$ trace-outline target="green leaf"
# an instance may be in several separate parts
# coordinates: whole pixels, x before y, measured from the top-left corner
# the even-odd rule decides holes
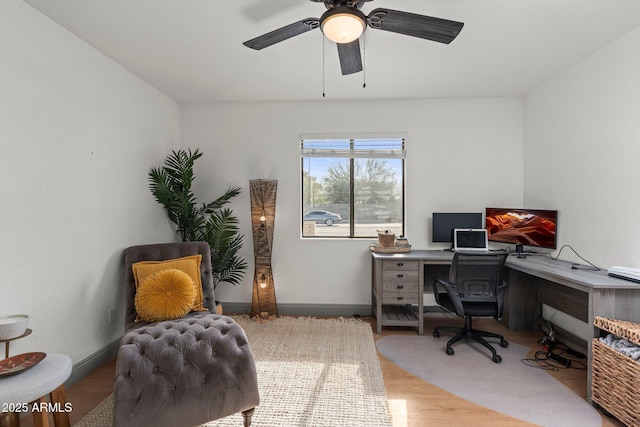
[[[196,149],[193,153],[190,149],[173,151],[165,160],[163,166],[151,169],[148,175],[150,189],[157,202],[164,207],[171,222],[177,226],[176,232],[181,236],[182,241],[206,241],[211,249],[212,273],[215,285],[221,282],[227,282],[235,285],[241,282],[248,265],[238,254],[242,247],[243,236],[239,234],[238,220],[233,214],[232,210],[224,207],[234,197],[241,193],[240,187],[230,186],[226,192],[212,202],[204,203],[199,207],[197,199],[191,190],[195,179],[194,172],[194,162],[203,155]]]

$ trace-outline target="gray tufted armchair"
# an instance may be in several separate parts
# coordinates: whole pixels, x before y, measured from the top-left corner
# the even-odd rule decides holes
[[[243,329],[231,317],[214,314],[214,299],[209,246],[203,241],[136,246],[126,249],[124,254],[126,307],[125,334],[122,338],[117,358],[114,392],[114,407],[113,426],[118,427],[184,427],[195,426],[242,411],[245,426],[250,426],[252,414],[259,401],[255,363]],[[131,264],[141,261],[163,261],[202,253],[201,273],[203,289],[203,305],[211,311],[191,313],[180,319],[160,322],[135,322],[137,314],[134,306],[135,285]]]

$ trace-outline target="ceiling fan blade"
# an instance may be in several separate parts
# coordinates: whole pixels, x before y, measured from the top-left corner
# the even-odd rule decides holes
[[[372,11],[368,17],[368,25],[372,28],[393,32],[425,39],[447,44],[454,40],[460,32],[465,23],[406,12],[387,9],[379,8]]]
[[[248,47],[256,50],[260,50],[264,48],[309,31],[319,27],[319,18],[307,18],[272,31],[245,42],[243,44]]]
[[[338,52],[342,73],[342,75],[346,75],[356,73],[363,70],[362,60],[360,51],[359,40],[357,39],[349,43],[337,43]]]

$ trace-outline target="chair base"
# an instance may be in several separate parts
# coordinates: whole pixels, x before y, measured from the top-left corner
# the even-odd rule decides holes
[[[454,355],[454,350],[451,345],[462,340],[472,340],[477,342],[492,352],[492,359],[495,363],[499,363],[503,360],[497,353],[494,347],[483,338],[496,338],[500,340],[500,346],[504,348],[508,347],[508,343],[502,335],[486,331],[477,330],[472,328],[472,316],[465,316],[465,328],[442,326],[438,326],[434,328],[433,336],[437,338],[440,337],[440,331],[449,331],[457,334],[447,342],[446,351],[447,355]]]

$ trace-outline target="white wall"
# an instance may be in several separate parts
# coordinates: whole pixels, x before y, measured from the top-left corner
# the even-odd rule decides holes
[[[151,166],[162,161],[167,152],[179,143],[179,106],[20,0],[1,0],[0,5],[0,187],[0,315],[23,313],[31,315],[32,336],[11,343],[11,354],[33,351],[66,353],[78,362],[116,340],[123,332],[122,250],[129,245],[173,240],[174,236],[164,213],[154,201],[147,187],[147,172]],[[108,309],[116,306],[116,323],[108,324]]]
[[[251,298],[253,267],[253,245],[250,227],[248,180],[256,178],[278,179],[278,184],[273,263],[278,303],[294,304],[370,304],[370,259],[367,251],[372,240],[301,240],[300,235],[300,169],[299,138],[301,134],[356,132],[401,132],[406,134],[407,156],[406,198],[407,236],[413,246],[419,248],[444,248],[431,243],[430,218],[433,211],[482,211],[489,205],[520,206],[523,201],[523,98],[490,98],[486,99],[450,99],[350,102],[236,103],[182,105],[181,144],[183,148],[199,148],[205,154],[196,165],[196,194],[201,201],[210,201],[219,195],[230,185],[240,185],[244,191],[231,205],[241,222],[245,240],[243,254],[251,265],[244,282],[235,288],[225,283],[218,287],[217,298],[227,302],[249,302]]]
[[[637,29],[533,91],[526,97],[526,115],[524,193],[525,203],[528,207],[554,208],[559,210],[558,234],[560,245],[569,244],[583,257],[602,268],[618,265],[640,268],[640,196],[638,166],[640,155],[640,38],[640,29]],[[584,263],[567,248],[562,253],[563,258]]]

